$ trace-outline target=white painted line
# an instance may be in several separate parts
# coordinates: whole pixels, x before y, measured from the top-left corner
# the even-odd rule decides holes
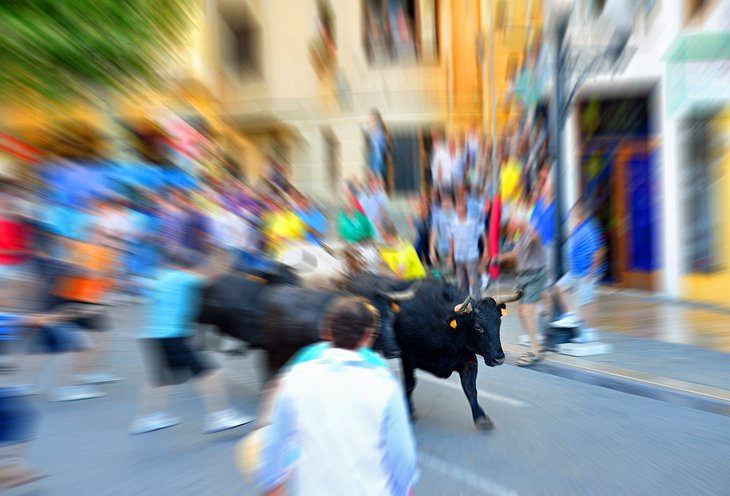
[[[500,484],[466,470],[461,466],[445,461],[419,450],[418,455],[418,459],[421,465],[428,468],[442,473],[463,484],[465,484],[479,490],[484,494],[488,496],[518,496],[516,492],[506,488]]]
[[[502,403],[511,406],[521,408],[526,408],[530,406],[530,404],[520,400],[507,397],[498,394],[486,392],[478,389],[477,392],[479,396],[490,401]],[[427,382],[444,386],[462,392],[462,387],[460,382],[455,382],[450,379],[441,379],[419,371],[417,373],[417,379]]]

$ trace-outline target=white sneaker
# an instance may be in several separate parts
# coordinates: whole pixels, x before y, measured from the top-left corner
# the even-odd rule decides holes
[[[577,316],[573,313],[570,312],[565,314],[559,319],[551,323],[552,326],[557,327],[569,328],[578,327],[579,323]]]
[[[254,421],[256,417],[250,416],[245,416],[236,410],[232,409],[228,409],[212,413],[207,415],[204,433],[208,434],[215,433],[235,428],[249,423]]]
[[[56,388],[51,391],[48,399],[53,402],[63,402],[97,398],[106,396],[106,393],[94,387],[86,385],[79,386],[69,386]]]
[[[178,417],[172,416],[164,412],[160,412],[158,413],[136,417],[131,423],[129,429],[129,435],[136,435],[160,430],[180,424],[180,420]]]
[[[484,291],[488,288],[490,280],[489,275],[487,274],[482,274],[481,277],[481,290]]]
[[[119,382],[123,380],[123,378],[115,374],[108,372],[102,373],[88,374],[78,375],[74,377],[74,381],[79,384],[88,385],[105,384]]]

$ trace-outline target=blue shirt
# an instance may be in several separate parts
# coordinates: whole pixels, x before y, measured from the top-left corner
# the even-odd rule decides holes
[[[602,263],[595,274],[589,274],[594,255],[603,247],[603,237],[597,221],[594,218],[590,217],[575,229],[568,240],[568,251],[570,271],[575,277],[582,278],[590,275],[597,276],[601,276],[605,271],[605,263]]]
[[[196,211],[190,211],[185,214],[183,223],[182,242],[184,247],[195,251],[202,252],[206,251],[205,241],[211,231],[208,219],[204,214]]]
[[[296,214],[305,225],[315,233],[313,233],[308,231],[305,236],[308,241],[313,242],[317,242],[317,233],[321,238],[326,234],[327,228],[327,220],[321,212],[311,207],[309,210],[296,209]]]
[[[541,198],[538,198],[531,216],[531,222],[541,239],[543,246],[548,245],[553,242],[555,234],[555,202],[553,201],[548,204]]]
[[[170,338],[187,336],[192,334],[191,322],[199,302],[199,289],[202,284],[201,276],[184,271],[165,268],[159,271],[155,280],[151,283],[150,294],[151,301],[148,306],[146,324],[139,335],[143,338]]]
[[[452,211],[444,211],[441,207],[436,207],[433,214],[432,228],[435,229],[437,246],[442,255],[446,255],[449,249],[449,234],[450,226],[455,222],[456,214]]]

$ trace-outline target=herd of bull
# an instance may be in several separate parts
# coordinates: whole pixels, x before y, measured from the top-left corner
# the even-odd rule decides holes
[[[352,294],[367,298],[379,312],[381,329],[374,346],[376,350],[384,349],[383,340],[394,334],[401,352],[403,381],[411,417],[416,419],[411,396],[416,385],[415,370],[421,369],[441,378],[449,378],[454,371],[459,374],[463,390],[469,402],[476,427],[482,430],[493,429],[493,423],[478,403],[476,381],[478,366],[477,355],[481,356],[488,367],[501,365],[505,358],[500,339],[501,320],[506,303],[520,299],[519,292],[509,296],[472,299],[444,280],[432,279],[408,282],[362,271],[352,273],[333,282],[330,288],[313,289],[292,267],[277,263],[272,270],[246,273],[230,273],[218,279],[204,290],[197,322],[216,326],[219,332],[247,343],[251,348],[265,350],[268,376],[272,377],[300,349],[320,340],[320,323],[332,302],[338,297]],[[393,334],[383,332],[386,325],[392,326]]]

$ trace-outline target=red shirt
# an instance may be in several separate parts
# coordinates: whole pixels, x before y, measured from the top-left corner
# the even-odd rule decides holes
[[[0,218],[0,265],[20,265],[26,260],[29,249],[29,231],[24,223],[6,218]],[[24,252],[21,254],[7,254],[6,251],[19,251]]]

